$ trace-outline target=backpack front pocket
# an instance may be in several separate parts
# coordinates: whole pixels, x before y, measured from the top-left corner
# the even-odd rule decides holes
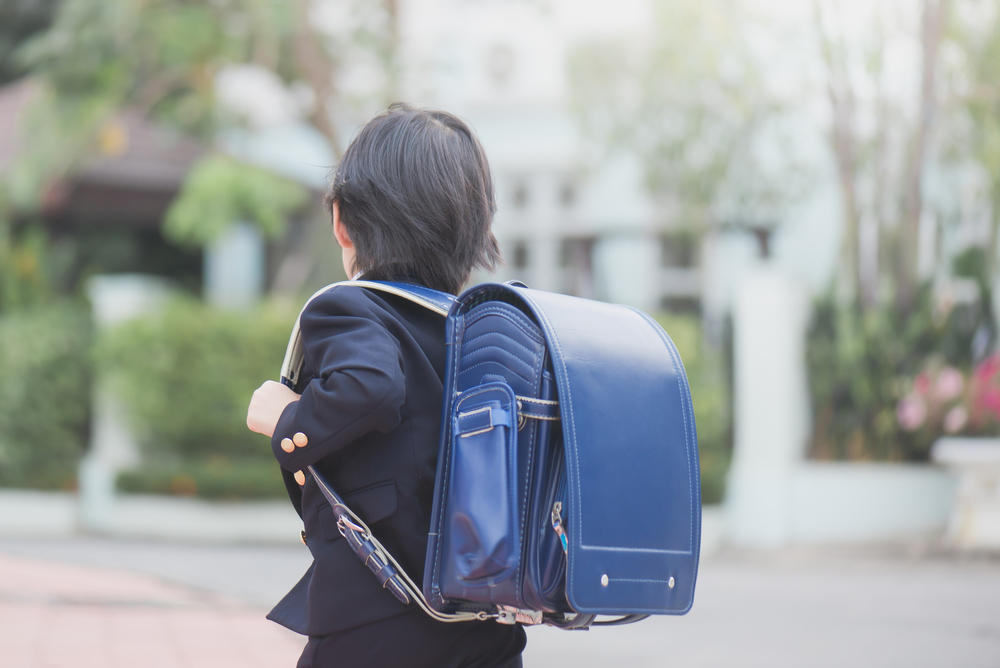
[[[445,521],[449,531],[447,555],[457,578],[467,586],[481,584],[491,586],[506,579],[516,570],[520,557],[520,541],[517,523],[516,486],[517,455],[516,448],[517,406],[513,391],[506,383],[496,382],[475,387],[463,392],[455,403],[452,413],[452,458],[449,498]]]

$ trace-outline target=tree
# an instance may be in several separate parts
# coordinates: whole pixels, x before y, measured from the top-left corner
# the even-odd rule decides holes
[[[998,237],[1000,233],[1000,7],[994,2],[968,2],[963,4],[949,23],[948,37],[951,43],[957,46],[962,56],[962,75],[955,84],[958,111],[967,120],[966,131],[952,150],[960,155],[972,157],[984,177],[990,212],[990,237],[986,246],[985,270],[990,278],[996,275]]]
[[[43,100],[34,111],[24,160],[10,182],[11,201],[24,212],[36,209],[46,185],[72,169],[81,156],[88,154],[107,121],[124,108],[210,143],[220,128],[240,121],[220,113],[215,85],[220,72],[234,64],[251,64],[274,74],[285,86],[306,89],[311,102],[303,111],[308,121],[325,136],[336,156],[341,151],[339,124],[351,116],[351,108],[339,86],[342,61],[370,51],[377,62],[393,62],[396,40],[396,2],[388,0],[375,6],[355,0],[332,2],[265,0],[220,0],[206,3],[181,0],[63,0],[51,26],[20,50],[21,61],[44,86]],[[271,234],[279,234],[284,221],[294,203],[304,201],[304,195],[291,192],[292,184],[251,167],[209,156],[208,163],[193,171],[181,194],[180,204],[204,201],[199,194],[212,184],[229,183],[226,200]],[[204,243],[211,241],[202,233],[188,234],[197,227],[177,221],[190,221],[190,205],[170,217],[170,234],[176,239]],[[332,7],[343,12],[335,22],[316,17]],[[382,90],[377,91],[380,106],[394,80],[388,74]],[[198,183],[202,175],[212,183]]]
[[[12,56],[24,42],[50,25],[57,5],[57,0],[3,0],[0,4],[0,84],[4,84],[24,75],[24,67]]]
[[[773,227],[785,207],[808,184],[807,174],[791,146],[782,119],[788,105],[770,90],[750,41],[751,30],[762,26],[735,0],[710,0],[706,2],[667,2],[652,2],[655,18],[647,33],[639,38],[598,40],[583,44],[572,56],[570,71],[574,109],[586,133],[604,154],[623,150],[638,156],[643,163],[647,189],[660,204],[661,223],[701,231],[721,225],[758,229]]]

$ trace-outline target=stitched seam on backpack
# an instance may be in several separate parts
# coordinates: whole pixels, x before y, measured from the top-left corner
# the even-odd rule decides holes
[[[540,335],[534,331],[538,328],[520,311],[516,309],[506,309],[490,306],[492,307],[485,307],[475,312],[467,323],[467,328],[489,315],[501,315],[507,319],[524,333],[534,340],[541,344],[544,343],[544,335]]]
[[[531,369],[532,367],[531,363],[527,361],[506,349],[499,346],[492,345],[490,346],[484,346],[468,352],[462,352],[462,361],[472,356],[481,351],[484,351],[492,349],[498,350],[506,354],[511,358],[520,362]],[[494,360],[486,360],[489,361],[496,361]]]
[[[531,478],[535,441],[536,428],[532,428],[529,433],[528,456],[528,464],[526,473],[525,492],[521,510],[520,534],[522,542],[521,549],[521,556],[517,576],[518,587],[516,592],[519,602],[524,606],[523,587],[523,576],[526,563],[526,546],[531,543],[525,539],[525,525],[527,520],[529,490]],[[545,354],[535,354],[534,376],[537,380],[537,387],[533,388],[536,393],[540,392],[542,380],[541,368]],[[515,430],[515,443],[517,432]]]
[[[566,382],[566,392],[568,405],[564,407],[566,412],[564,416],[570,419],[563,421],[564,426],[568,424],[573,450],[573,458],[576,475],[576,497],[579,502],[581,495],[579,481],[579,467],[575,427],[575,418],[573,412],[573,405],[570,385]],[[538,308],[536,313],[546,324],[551,337],[551,345],[554,345],[559,352],[558,360],[565,378],[566,372],[565,362],[563,358],[561,345],[551,322],[542,309]],[[573,509],[578,520],[577,525],[580,529],[576,537],[576,544],[582,545],[582,529],[583,523],[582,512],[582,504],[577,504],[581,507]],[[569,597],[569,584],[572,580],[575,560],[567,559],[567,597]],[[564,446],[567,442],[565,428],[564,430]]]
[[[470,339],[463,340],[462,344],[463,348],[467,345],[472,343],[478,339],[493,335],[499,336],[507,339],[524,350],[530,355],[534,356],[537,352],[526,346],[513,337],[498,331],[489,331],[482,334],[480,334]]]
[[[441,497],[443,501],[447,499],[451,470],[451,438],[447,438],[445,450],[444,472]],[[436,544],[433,572],[434,575],[432,585],[437,588],[439,597],[443,602],[444,598],[440,582],[440,558],[443,545],[443,541],[439,539]],[[459,350],[455,350],[451,353],[454,361],[451,383],[445,387],[457,388],[457,381],[459,373]],[[442,502],[438,510],[438,517],[436,525],[440,533],[445,529],[442,525],[446,503]],[[453,436],[449,411],[447,423],[444,427],[444,437]],[[450,397],[451,409],[454,409],[454,397]]]
[[[513,369],[497,361],[484,361],[486,362],[481,362],[463,369],[461,373],[466,373],[477,367],[487,365],[498,365],[514,374],[528,383],[531,383],[531,380]]]
[[[531,368],[532,364],[528,361],[505,348],[494,345],[485,346],[468,351],[463,350],[462,355],[463,360],[473,356],[481,351],[493,349],[501,351],[513,359],[518,361]],[[534,357],[538,355],[532,354],[531,357]]]
[[[516,514],[517,510],[516,496],[517,486],[516,480],[517,474],[516,447],[513,453],[507,452],[508,467],[511,465],[510,458],[514,454],[513,470],[508,471],[514,481],[515,497],[510,505],[511,510],[509,514],[510,527],[518,526]],[[503,393],[506,399],[511,400],[512,389],[509,394],[502,389],[495,387],[479,387],[468,390],[463,394],[461,403],[465,404],[466,400],[484,393],[497,392]],[[513,438],[516,444],[517,432],[515,426],[510,426],[508,438]],[[493,598],[495,587],[489,587],[491,602],[495,602]],[[518,553],[521,553],[521,541],[518,535]],[[521,564],[519,563],[517,572],[519,578]],[[507,390],[510,390],[509,385],[504,384]],[[519,554],[519,562],[524,561]],[[516,396],[512,399],[516,403]],[[491,581],[494,576],[490,576]],[[513,404],[510,408],[514,408]],[[505,446],[509,444],[505,442]]]
[[[690,404],[690,396],[688,392],[686,401],[682,400],[682,412],[685,435],[685,453],[687,461],[689,475],[693,473],[691,462],[691,436],[689,432],[688,419],[693,420],[693,415],[689,415],[689,411],[693,412],[693,408]],[[688,385],[686,372],[680,359],[679,354],[666,333],[657,325],[653,330],[658,334],[668,351],[677,371],[685,384]],[[689,499],[691,510],[690,518],[691,524],[691,554],[698,554],[700,550],[700,540],[695,539],[695,521],[694,484],[699,483],[696,477],[694,481],[690,486]],[[693,600],[696,576],[692,578],[690,589],[690,600]],[[631,309],[639,314],[649,322],[654,322],[651,317],[637,309]],[[695,561],[695,576],[697,572],[697,561]],[[700,507],[696,511],[700,513]]]

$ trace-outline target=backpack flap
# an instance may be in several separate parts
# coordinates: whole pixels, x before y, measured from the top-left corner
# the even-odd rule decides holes
[[[506,287],[520,296],[539,321],[548,344],[560,402],[568,484],[568,558],[566,592],[570,605],[578,612],[588,614],[685,614],[692,605],[700,550],[701,508],[697,439],[687,378],[677,350],[665,332],[648,316],[637,309],[512,286]]]

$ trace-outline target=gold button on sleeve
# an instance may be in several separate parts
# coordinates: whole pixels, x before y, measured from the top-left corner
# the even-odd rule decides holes
[[[290,453],[294,451],[295,447],[292,439],[288,438],[283,438],[280,445],[283,451]]]
[[[299,485],[304,485],[306,479],[304,474],[302,470],[294,472],[294,478]]]
[[[295,446],[301,447],[305,447],[308,443],[308,439],[306,435],[302,432],[298,432],[293,435],[292,440]]]

